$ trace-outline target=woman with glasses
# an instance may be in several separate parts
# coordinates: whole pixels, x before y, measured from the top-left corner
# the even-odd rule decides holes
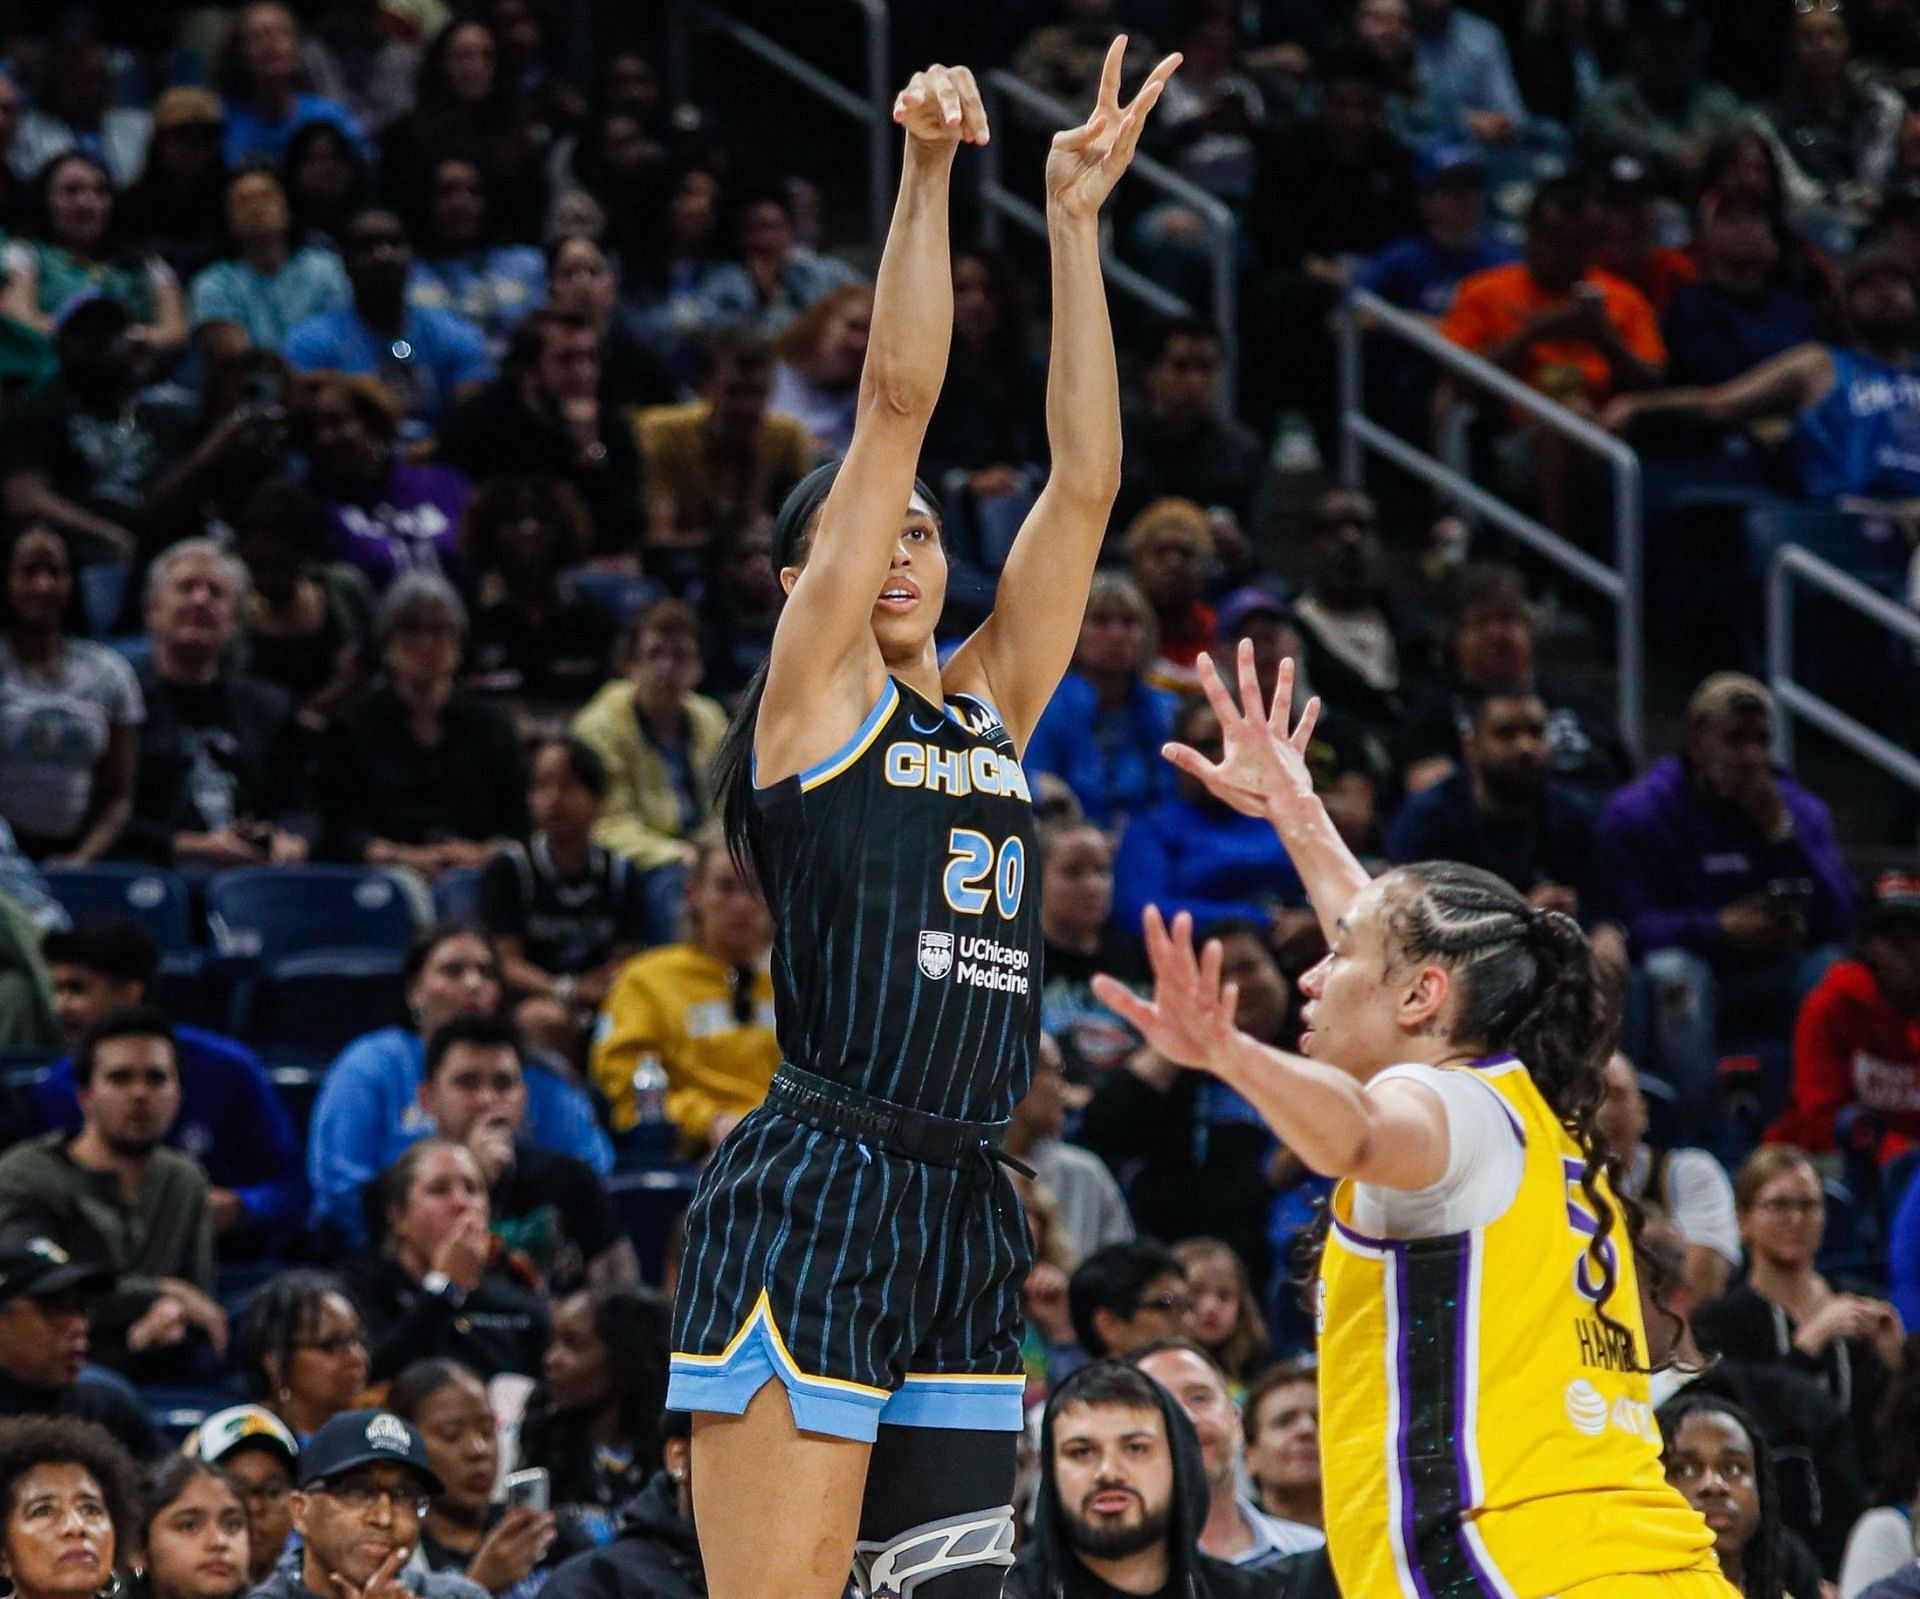
[[[19,1417],[0,1422],[0,1574],[14,1599],[117,1599],[123,1585],[121,1570],[130,1565],[139,1544],[138,1478],[134,1462],[108,1432],[95,1424],[71,1418]]]
[[[368,1382],[369,1358],[365,1329],[358,1312],[335,1278],[312,1270],[292,1270],[273,1277],[252,1296],[240,1318],[237,1339],[238,1361],[252,1397],[300,1440],[358,1402]]]
[[[250,1535],[244,1574],[247,1587],[266,1581],[278,1564],[292,1530],[289,1498],[300,1453],[298,1441],[274,1413],[259,1405],[238,1405],[211,1415],[189,1435],[181,1451],[186,1458],[214,1467],[235,1488],[246,1515]]]
[[[236,1599],[251,1586],[250,1527],[248,1511],[238,1482],[204,1459],[176,1456],[161,1465],[148,1483],[142,1518],[143,1582],[138,1585],[139,1599]]]
[[[1690,1322],[1703,1353],[1764,1365],[1776,1363],[1818,1382],[1849,1418],[1869,1480],[1878,1451],[1873,1419],[1891,1375],[1899,1369],[1905,1333],[1896,1310],[1880,1296],[1836,1287],[1814,1267],[1825,1233],[1826,1205],[1821,1179],[1804,1153],[1790,1145],[1767,1145],[1748,1158],[1735,1178],[1736,1215],[1749,1262],[1745,1283],[1695,1311]]]

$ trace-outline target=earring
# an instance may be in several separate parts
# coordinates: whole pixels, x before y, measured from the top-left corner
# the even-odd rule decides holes
[[[111,1574],[109,1582],[103,1589],[98,1591],[97,1599],[119,1599],[123,1592],[124,1586],[117,1570]]]
[[[685,1470],[673,1470],[668,1474],[676,1486],[684,1485],[686,1477]],[[0,1595],[0,1599],[10,1599],[10,1596]]]
[[[283,1385],[278,1388],[276,1396],[279,1402],[283,1405],[289,1401],[291,1397],[290,1386]]]
[[[17,1587],[12,1578],[8,1576],[0,1580],[5,1585],[0,1590],[0,1599],[16,1599]]]

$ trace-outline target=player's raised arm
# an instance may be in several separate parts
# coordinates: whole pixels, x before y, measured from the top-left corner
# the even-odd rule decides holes
[[[1163,749],[1167,759],[1241,814],[1264,817],[1275,828],[1306,888],[1325,937],[1332,943],[1338,922],[1370,879],[1367,871],[1343,841],[1315,791],[1305,756],[1319,712],[1319,699],[1310,700],[1296,723],[1291,713],[1296,669],[1292,659],[1280,663],[1271,708],[1263,706],[1251,642],[1243,640],[1238,649],[1239,704],[1221,681],[1210,657],[1203,655],[1198,664],[1201,685],[1220,724],[1224,741],[1222,757],[1214,762],[1187,745],[1170,743]]]
[[[998,586],[993,614],[950,665],[945,680],[958,689],[977,688],[992,700],[1017,746],[1021,748],[1072,660],[1092,573],[1120,482],[1122,444],[1117,370],[1100,258],[1099,211],[1132,159],[1148,116],[1181,57],[1162,59],[1130,102],[1119,100],[1121,68],[1127,41],[1123,34],[1109,48],[1094,109],[1085,124],[1056,134],[1046,164],[1046,211],[1051,259],[1052,328],[1046,409],[1052,466],[1049,480],[1014,542]]]
[[[885,678],[871,619],[901,537],[921,443],[939,395],[948,359],[953,320],[948,218],[950,169],[959,143],[985,143],[988,133],[985,111],[970,71],[935,65],[916,75],[895,101],[894,118],[907,132],[899,193],[879,269],[852,443],[818,517],[777,629],[755,745],[763,784],[789,774],[845,741],[865,714]]]

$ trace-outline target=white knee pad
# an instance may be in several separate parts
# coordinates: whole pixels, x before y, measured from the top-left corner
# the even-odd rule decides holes
[[[922,1524],[882,1542],[859,1542],[855,1551],[855,1570],[860,1591],[870,1599],[908,1599],[920,1584],[952,1572],[983,1566],[1011,1567],[1016,1524],[1011,1504],[991,1510],[964,1514]]]

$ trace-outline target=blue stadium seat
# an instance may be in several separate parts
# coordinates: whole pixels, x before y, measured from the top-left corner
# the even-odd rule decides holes
[[[437,916],[446,920],[472,920],[478,917],[480,909],[480,885],[485,868],[458,868],[445,873],[433,882],[433,898]]]
[[[645,1168],[616,1169],[605,1182],[623,1227],[635,1247],[644,1281],[659,1282],[669,1231],[690,1202],[698,1179],[698,1167],[691,1163],[672,1162]]]
[[[202,964],[203,952],[195,935],[189,891],[184,880],[170,870],[134,864],[98,863],[85,866],[49,866],[43,869],[51,892],[77,926],[111,920],[132,921],[143,927],[159,945],[163,971],[180,974],[195,974]]]
[[[169,1449],[177,1449],[185,1440],[188,1434],[210,1415],[244,1401],[244,1394],[237,1388],[147,1385],[137,1389],[139,1398]]]
[[[409,885],[398,876],[377,868],[323,867],[243,869],[222,874],[209,883],[207,899],[208,920],[218,954],[237,969],[230,1027],[272,1059],[311,1062],[328,1059],[353,1038],[395,1019],[401,999],[400,969],[419,920]]]
[[[618,629],[624,630],[640,610],[667,593],[658,582],[637,575],[580,567],[569,569],[563,576],[585,601],[607,616]]]

